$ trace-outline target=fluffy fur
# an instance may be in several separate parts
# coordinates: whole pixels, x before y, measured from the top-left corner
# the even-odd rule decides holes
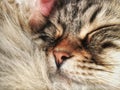
[[[0,89],[3,90],[47,90],[45,89],[52,90],[120,90],[120,12],[120,0],[58,0],[58,1],[53,11],[48,19],[48,21],[43,24],[46,24],[42,26],[34,37],[34,41],[32,36],[28,33],[32,31],[28,24],[29,19],[28,19],[30,12],[30,5],[32,5],[32,1],[22,0],[21,1],[17,0],[17,3],[11,3],[15,0],[7,0],[1,1],[0,12],[0,72]],[[56,59],[54,54],[55,50],[57,52],[66,52],[73,56],[65,59],[63,63],[58,68],[56,64]],[[43,51],[43,49],[47,51]],[[39,27],[33,27],[38,28]]]
[[[56,5],[55,9],[49,18],[49,21],[45,28],[42,29],[39,34],[40,34],[41,38],[47,43],[48,43],[48,63],[50,80],[51,80],[55,88],[61,90],[102,90],[119,90],[120,88],[120,34],[120,1],[118,0],[58,0],[58,2]],[[62,52],[62,58],[61,56],[60,58],[61,54]],[[55,53],[59,53],[59,55],[57,54]],[[67,54],[67,58],[66,56],[65,54]]]
[[[34,43],[33,42],[30,36],[26,31],[30,29],[27,23],[26,14],[24,14],[21,12],[19,12],[20,7],[16,7],[16,3],[10,2],[9,3],[5,0],[4,1],[0,1],[0,90],[46,90],[50,89],[50,82],[47,76],[47,71],[45,62],[46,58],[45,53],[44,54],[43,50],[39,49],[37,45]],[[27,5],[23,4],[24,7],[20,8],[23,10],[21,11],[26,10],[25,7]],[[10,1],[12,0],[8,0]]]

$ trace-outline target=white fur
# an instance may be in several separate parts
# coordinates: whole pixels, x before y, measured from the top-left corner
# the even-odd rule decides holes
[[[0,16],[2,16],[0,19],[0,90],[46,90],[51,88],[50,86],[50,82],[47,75],[47,71],[45,62],[46,58],[45,54],[41,49],[40,50],[36,44],[34,44],[29,34],[25,32],[23,28],[21,28],[17,15],[14,15],[16,14],[12,12],[8,14],[7,12],[2,10],[1,12],[0,10]],[[9,4],[6,3],[7,6],[10,7]],[[24,29],[31,29],[28,27]],[[15,9],[14,12],[16,12]],[[28,24],[24,25],[27,26],[27,25]],[[2,5],[0,8],[1,9]],[[10,16],[13,15],[12,17]],[[5,2],[3,3],[5,4]],[[12,8],[8,8],[10,9]]]

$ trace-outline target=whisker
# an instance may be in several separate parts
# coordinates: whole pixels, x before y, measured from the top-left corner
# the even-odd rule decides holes
[[[120,64],[96,64],[99,65],[104,65],[109,66],[116,65],[120,65]]]
[[[114,81],[110,79],[112,78],[107,77],[107,78],[100,76],[102,77],[99,77],[100,80],[110,82],[108,81]],[[113,85],[115,84],[112,84],[111,82],[106,84],[108,84],[108,85],[113,87],[117,89],[120,89],[116,86]]]

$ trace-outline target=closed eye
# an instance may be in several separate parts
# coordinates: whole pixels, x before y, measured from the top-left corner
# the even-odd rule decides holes
[[[55,38],[50,36],[50,35],[44,33],[40,33],[39,39],[40,37],[43,41],[52,43],[53,42],[55,41]]]
[[[104,49],[109,48],[113,48],[118,47],[116,45],[111,42],[106,42],[104,43],[100,46]]]
[[[102,31],[107,30],[105,29],[111,30],[111,28],[113,28],[117,26],[118,25],[104,25],[97,28],[98,29],[93,30],[86,35],[85,39],[88,39],[89,42],[91,37],[92,39],[92,36],[100,31]]]

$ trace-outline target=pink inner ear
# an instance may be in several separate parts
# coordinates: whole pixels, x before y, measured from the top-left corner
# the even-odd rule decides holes
[[[36,0],[36,4],[35,7],[37,10],[38,11],[42,14],[42,15],[47,16],[49,15],[51,10],[54,5],[55,0]]]
[[[44,21],[45,23],[45,20],[43,16],[47,16],[45,17],[49,16],[50,13],[54,5],[54,2],[57,0],[36,0],[34,7],[31,8],[31,14],[29,19],[29,23],[32,28],[33,28],[39,29],[39,27]]]

